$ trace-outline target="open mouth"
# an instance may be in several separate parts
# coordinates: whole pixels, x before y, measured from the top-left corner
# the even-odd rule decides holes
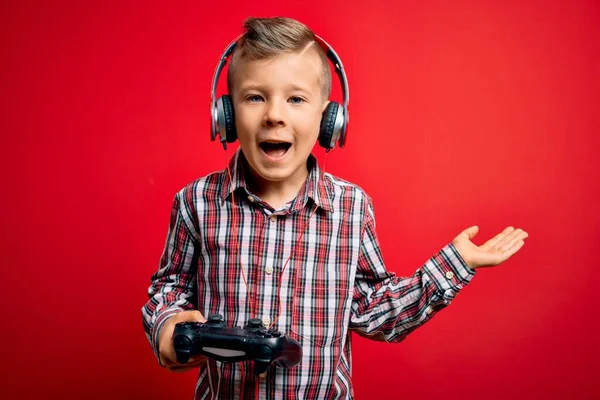
[[[267,141],[263,142],[259,142],[259,146],[262,150],[265,153],[271,157],[276,158],[280,158],[284,156],[287,152],[291,146],[291,143],[287,142],[277,141]]]

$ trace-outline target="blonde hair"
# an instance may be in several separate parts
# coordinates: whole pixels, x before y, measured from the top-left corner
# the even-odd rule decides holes
[[[236,64],[242,59],[247,60],[258,60],[267,59],[283,53],[291,53],[301,51],[311,46],[315,49],[321,61],[322,67],[320,80],[323,100],[327,100],[331,92],[331,71],[326,54],[322,48],[315,40],[315,34],[304,24],[294,19],[285,17],[259,18],[250,17],[245,20],[243,24],[245,31],[233,52],[227,74],[227,86],[229,95],[233,94],[233,84]]]

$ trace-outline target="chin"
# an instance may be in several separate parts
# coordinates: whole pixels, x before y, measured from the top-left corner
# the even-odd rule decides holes
[[[272,182],[280,182],[290,178],[293,175],[294,171],[288,168],[283,169],[277,168],[260,167],[258,170],[255,170],[255,173],[263,179]]]

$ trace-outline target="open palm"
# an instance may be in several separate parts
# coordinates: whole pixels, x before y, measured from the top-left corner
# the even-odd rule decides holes
[[[459,234],[452,242],[462,257],[470,268],[489,267],[501,264],[521,249],[524,244],[524,239],[528,237],[528,233],[519,228],[517,229],[510,226],[480,246],[475,245],[471,240],[475,237],[479,230],[478,226],[471,226]]]

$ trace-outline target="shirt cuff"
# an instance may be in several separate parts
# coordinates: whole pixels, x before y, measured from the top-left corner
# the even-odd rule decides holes
[[[171,308],[167,309],[160,314],[157,318],[154,325],[154,329],[151,336],[152,342],[152,347],[155,355],[161,367],[164,367],[160,360],[159,345],[159,337],[161,329],[164,324],[169,318],[182,311],[182,309],[177,307],[178,308]]]
[[[471,281],[475,274],[475,270],[469,268],[453,244],[450,243],[443,248],[426,262],[422,269],[431,279],[435,284],[442,296],[441,300],[434,305],[448,305],[460,290]]]

